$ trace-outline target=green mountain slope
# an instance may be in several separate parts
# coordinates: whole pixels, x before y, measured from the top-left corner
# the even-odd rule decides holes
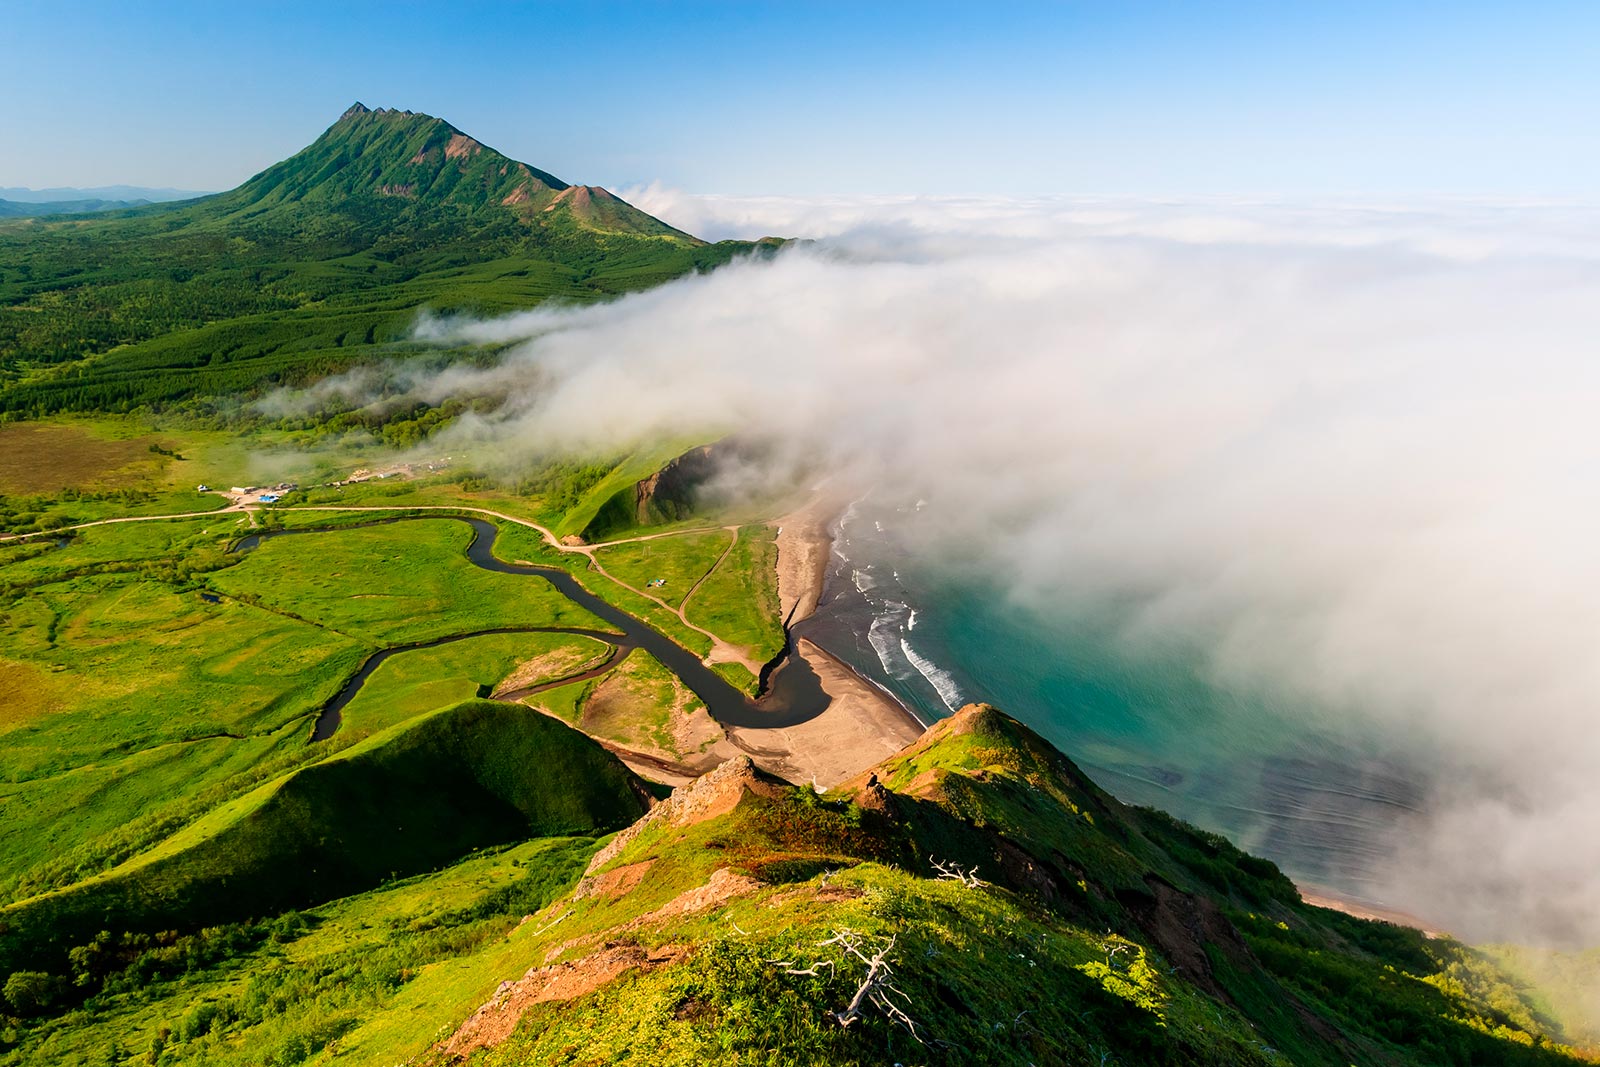
[[[624,826],[642,814],[648,795],[627,768],[581,733],[520,706],[472,700],[410,720],[238,797],[126,864],[59,892],[42,895],[1,908],[0,971],[63,965],[70,947],[90,942],[102,928],[148,934],[240,921],[311,905],[370,888],[389,878],[429,870],[484,847],[539,837],[602,833]]]
[[[68,955],[70,973],[38,971],[6,980],[13,1021],[0,1064],[32,1063],[47,1052],[88,1062],[183,1064],[651,1064],[942,1064],[1260,1067],[1549,1066],[1585,1062],[1552,1039],[1558,1028],[1486,955],[1451,941],[1306,905],[1276,867],[1156,812],[1118,804],[1040,737],[988,706],[970,706],[870,773],[824,796],[764,775],[740,757],[681,789],[591,855],[581,840],[497,860],[487,855],[287,918],[151,937],[125,935],[115,922]]]
[[[1026,728],[986,706],[970,706],[833,799],[782,784],[738,763],[725,764],[600,851],[577,889],[536,919],[565,915],[557,933],[530,933],[519,941],[527,970],[421,1061],[444,1064],[470,1053],[484,1067],[561,1061],[562,1050],[582,1046],[593,1063],[1062,1064],[1156,1065],[1555,1064],[1576,1062],[1540,1032],[1546,1024],[1486,957],[1448,940],[1307,906],[1276,867],[1156,812],[1125,807],[1093,785],[1071,762]]]
[[[566,222],[597,233],[662,237],[692,245],[704,244],[593,186],[572,186],[551,174],[510,159],[466,135],[444,120],[408,111],[368,108],[357,102],[312,145],[208,203],[209,212],[235,213],[239,219],[301,218],[295,205],[321,205],[337,212],[343,204],[376,197],[492,214],[504,208],[535,225],[550,227]]]
[[[206,397],[232,397],[318,377],[362,361],[405,356],[409,331],[418,309],[495,313],[531,306],[551,297],[586,302],[653,285],[688,272],[713,267],[754,246],[733,241],[708,246],[598,188],[568,184],[551,174],[503,156],[436,117],[357,105],[305,149],[228,192],[203,199],[87,218],[56,217],[0,222],[0,410],[21,414],[168,407]]]

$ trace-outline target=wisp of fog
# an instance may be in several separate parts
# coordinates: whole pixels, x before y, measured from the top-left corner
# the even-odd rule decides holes
[[[505,405],[455,431],[526,449],[610,447],[658,435],[740,430],[855,479],[926,500],[939,535],[923,551],[958,556],[990,573],[1023,612],[1065,602],[1103,612],[1125,641],[1190,649],[1212,686],[1262,695],[1310,720],[1357,723],[1430,755],[1427,827],[1388,867],[1384,898],[1470,936],[1600,940],[1600,355],[1600,231],[1595,214],[1564,205],[1176,203],[880,199],[820,201],[694,197],[651,187],[628,192],[642,207],[707,237],[793,235],[818,239],[595,307],[542,309],[488,321],[423,317],[417,336],[441,343],[514,343],[497,367],[449,369],[408,382],[418,397],[493,391]],[[326,387],[360,392],[356,377]]]

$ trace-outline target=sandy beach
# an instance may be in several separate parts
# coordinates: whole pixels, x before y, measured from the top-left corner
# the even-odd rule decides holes
[[[778,520],[776,538],[779,597],[785,627],[793,626],[813,614],[822,594],[829,561],[832,538],[829,528],[839,509],[833,498],[817,494],[805,505]]]
[[[851,778],[897,752],[921,736],[924,727],[895,700],[810,641],[802,638],[797,644],[797,653],[815,671],[831,700],[825,712],[800,725],[775,729],[730,728],[728,738],[761,768],[798,784],[811,784],[822,791]]]
[[[1447,936],[1447,932],[1434,927],[1415,915],[1396,909],[1386,907],[1378,903],[1360,900],[1342,894],[1335,890],[1306,883],[1295,883],[1306,904],[1341,912],[1357,918],[1385,922],[1420,930],[1429,937]]]

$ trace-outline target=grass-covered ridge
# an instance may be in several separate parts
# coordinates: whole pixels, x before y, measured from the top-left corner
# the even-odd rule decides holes
[[[968,709],[835,800],[728,765],[600,853],[583,884],[510,939],[530,993],[605,967],[603,980],[530,1001],[503,995],[424,1063],[445,1063],[464,1050],[483,1067],[561,1061],[577,1047],[594,1063],[1065,1064],[1347,1065],[1351,1063],[1549,1065],[1578,1062],[1544,1035],[1549,1022],[1487,959],[1453,942],[1306,906],[1277,868],[1158,814],[1124,807],[1097,789],[1045,741],[990,708]],[[893,989],[882,994],[905,1018],[870,1000],[849,1028],[837,1024],[869,970],[848,944],[891,964]],[[940,866],[977,881],[940,877]]]

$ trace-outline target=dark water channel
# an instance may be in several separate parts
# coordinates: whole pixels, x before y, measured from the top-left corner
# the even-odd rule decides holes
[[[475,533],[465,553],[469,562],[487,571],[540,579],[614,629],[615,633],[577,628],[527,626],[481,630],[388,648],[372,654],[320,712],[312,739],[330,738],[342,724],[341,712],[385,659],[393,655],[487,635],[522,632],[569,633],[592,637],[618,648],[641,648],[650,653],[703,701],[712,717],[724,726],[748,728],[783,728],[806,722],[821,713],[830,703],[814,670],[800,657],[788,654],[770,674],[766,693],[753,702],[703,663],[700,658],[644,622],[586,590],[570,573],[556,567],[508,563],[492,553],[499,528],[487,520],[454,516],[406,516],[359,524],[366,526],[412,521],[455,521],[467,523]],[[251,551],[266,539],[298,537],[358,527],[347,526],[271,531],[247,535],[232,547],[235,552]],[[519,692],[534,692],[541,686]]]

